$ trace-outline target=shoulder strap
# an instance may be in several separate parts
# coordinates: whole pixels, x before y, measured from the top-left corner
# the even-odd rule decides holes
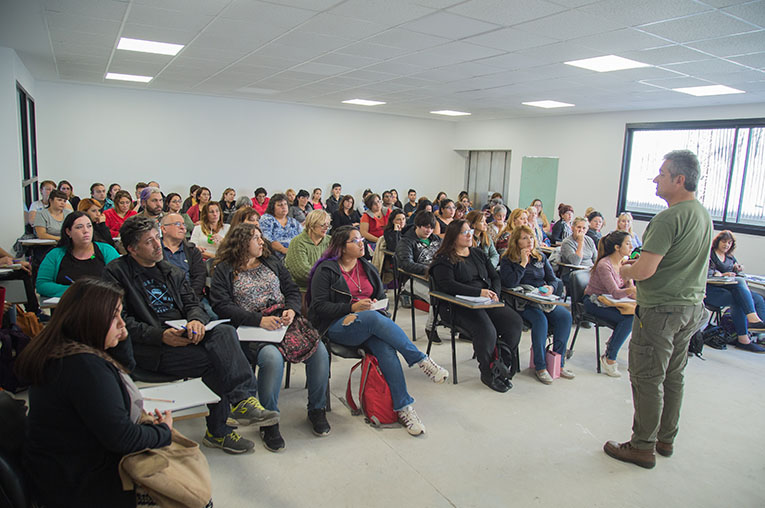
[[[360,366],[362,365],[363,359],[362,359],[353,366],[350,371],[346,391],[346,400],[351,410],[352,414],[356,415],[360,414],[361,411],[358,406],[355,402],[353,398],[351,386],[353,372]],[[360,388],[360,396],[361,394],[361,386]]]

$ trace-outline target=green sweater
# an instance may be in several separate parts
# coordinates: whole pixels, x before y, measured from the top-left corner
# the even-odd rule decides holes
[[[319,244],[315,245],[308,235],[307,231],[303,230],[302,232],[292,239],[289,245],[287,254],[284,261],[286,267],[297,285],[304,291],[307,287],[307,280],[311,269],[324,252],[329,247],[330,241],[330,236],[325,236]]]
[[[56,283],[60,265],[67,250],[63,247],[57,247],[48,252],[39,267],[36,283],[37,290],[40,295],[45,298],[56,297],[61,297],[69,286]],[[94,241],[94,245],[99,249],[103,256],[105,264],[121,256],[114,248],[107,244]]]

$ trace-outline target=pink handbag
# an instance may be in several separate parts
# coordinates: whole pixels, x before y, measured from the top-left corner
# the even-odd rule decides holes
[[[555,379],[560,377],[561,363],[561,355],[553,351],[548,347],[545,352],[546,364],[546,369],[552,378]],[[533,369],[535,368],[533,347],[530,351],[530,360],[529,367]]]

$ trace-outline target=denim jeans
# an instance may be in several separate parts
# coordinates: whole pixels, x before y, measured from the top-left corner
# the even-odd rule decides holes
[[[744,278],[736,277],[736,285],[707,285],[705,303],[718,307],[722,307],[729,306],[737,335],[746,335],[748,330],[747,320],[746,315],[753,312],[757,313],[761,320],[765,321],[765,300],[760,294],[751,292]]]
[[[603,320],[613,325],[614,329],[606,348],[606,357],[610,360],[616,360],[619,350],[631,333],[634,315],[622,315],[616,307],[601,307],[597,305],[590,300],[589,296],[585,296],[584,303],[585,309],[588,314]]]
[[[555,306],[553,311],[546,313],[539,308],[527,305],[520,315],[531,325],[532,347],[534,355],[535,370],[546,370],[545,346],[549,326],[553,331],[553,351],[561,355],[561,368],[564,364],[567,342],[569,338],[572,322],[571,314],[567,309],[561,306]]]
[[[389,318],[378,312],[369,310],[355,313],[356,319],[347,325],[343,324],[345,317],[339,319],[332,323],[328,329],[327,333],[330,340],[339,344],[352,347],[364,345],[377,359],[381,370],[390,388],[394,410],[398,411],[413,403],[414,399],[408,394],[402,368],[397,352],[401,354],[410,367],[427,357],[414,345],[399,326]]]
[[[278,411],[278,401],[284,369],[284,358],[278,348],[271,343],[262,347],[257,354],[257,377],[259,400],[266,409]],[[329,371],[329,360],[327,351],[323,343],[319,342],[317,349],[313,355],[305,361],[308,390],[308,410],[326,408],[326,393]]]

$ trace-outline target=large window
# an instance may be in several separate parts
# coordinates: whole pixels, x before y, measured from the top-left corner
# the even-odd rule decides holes
[[[27,209],[35,201],[39,199],[38,187],[37,183],[38,179],[37,157],[36,150],[36,137],[35,104],[32,98],[18,82],[17,85],[17,90],[19,110],[21,153],[22,165],[22,191],[24,204]]]
[[[650,124],[627,124],[619,200],[620,211],[630,211],[636,218],[649,219],[667,206],[655,193],[656,186],[652,181],[663,161],[663,154],[676,149],[687,149],[696,153],[700,161],[701,175],[696,196],[709,211],[715,223],[715,227],[756,234],[765,234],[765,119],[747,119],[704,122],[685,122]]]

